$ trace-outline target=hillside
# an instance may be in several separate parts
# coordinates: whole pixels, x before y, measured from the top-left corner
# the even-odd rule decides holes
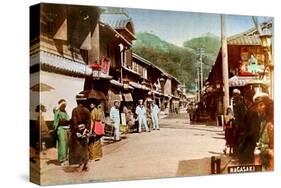
[[[183,83],[185,83],[187,88],[188,92],[195,92],[196,86],[195,80],[197,76],[196,67],[198,64],[197,62],[196,49],[199,44],[206,48],[207,55],[202,59],[206,65],[203,70],[204,70],[204,77],[206,77],[210,70],[216,56],[209,45],[216,45],[216,43],[209,39],[204,42],[201,38],[191,39],[192,42],[186,41],[184,47],[180,47],[172,44],[161,39],[157,36],[153,34],[144,32],[145,33],[137,33],[137,40],[133,44],[133,52],[147,59],[156,65],[160,67],[166,71],[170,74],[177,78]]]

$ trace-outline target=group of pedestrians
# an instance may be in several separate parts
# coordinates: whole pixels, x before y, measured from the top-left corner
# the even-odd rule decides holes
[[[53,127],[55,132],[56,132],[58,160],[62,166],[69,165],[78,165],[75,171],[89,171],[89,161],[97,161],[101,159],[103,155],[102,152],[102,144],[101,139],[104,135],[105,119],[106,119],[104,110],[102,104],[99,102],[91,102],[87,109],[89,101],[82,95],[76,95],[77,106],[72,111],[71,117],[66,111],[67,101],[64,99],[59,100],[57,107],[53,109],[54,115]],[[159,122],[158,122],[160,110],[155,101],[149,101],[150,105],[149,109],[143,104],[143,100],[139,100],[139,104],[136,108],[135,113],[137,117],[135,122],[138,122],[138,132],[142,132],[142,126],[146,131],[150,131],[150,130],[147,124],[147,113],[149,112],[152,118],[153,129],[159,130]],[[115,141],[121,141],[120,133],[121,115],[119,110],[121,102],[116,100],[110,110],[109,115],[110,118],[113,123],[114,131],[113,137]]]
[[[273,162],[274,155],[273,154],[274,149],[273,144],[273,129],[274,125],[273,110],[273,101],[269,98],[268,94],[261,91],[256,92],[256,94],[252,97],[242,96],[240,90],[234,88],[232,100],[233,107],[229,107],[226,111],[224,122],[225,120],[224,126],[226,143],[226,147],[224,150],[225,153],[228,153],[234,157],[237,157],[240,164],[261,164],[263,168],[268,170],[272,170],[274,165]]]

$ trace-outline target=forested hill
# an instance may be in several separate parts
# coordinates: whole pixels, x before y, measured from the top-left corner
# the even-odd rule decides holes
[[[196,68],[197,64],[196,48],[204,47],[206,52],[204,59],[203,57],[204,66],[204,77],[207,77],[213,63],[216,57],[217,52],[220,46],[220,43],[218,38],[210,34],[209,33],[201,37],[195,38],[184,42],[184,47],[180,47],[165,41],[161,39],[157,36],[153,34],[144,32],[142,33],[137,33],[137,40],[133,44],[133,52],[147,59],[156,65],[160,67],[166,71],[170,74],[177,78],[183,83],[185,83],[188,91],[186,92],[195,92],[195,78],[197,77]]]

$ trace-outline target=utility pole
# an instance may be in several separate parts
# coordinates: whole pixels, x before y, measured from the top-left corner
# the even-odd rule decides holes
[[[201,68],[197,67],[197,80],[196,78],[197,82],[196,80],[197,92],[197,99],[199,103],[200,101],[200,70],[199,69]]]
[[[229,105],[229,81],[228,64],[228,59],[227,44],[227,40],[225,30],[225,15],[221,15],[221,37],[222,55],[222,74],[224,90],[223,103],[223,112],[226,110]]]
[[[203,63],[202,59],[204,51],[204,48],[197,48],[197,56],[199,56],[199,58],[200,68],[198,65],[198,81],[199,97],[203,92]]]

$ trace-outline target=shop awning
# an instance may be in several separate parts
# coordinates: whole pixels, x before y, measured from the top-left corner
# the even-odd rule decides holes
[[[229,79],[229,87],[242,87],[248,84],[255,84],[255,83],[259,84],[263,84],[267,85],[269,84],[265,81],[258,79],[260,78],[254,77],[249,77],[233,76],[233,77]]]
[[[128,84],[124,84],[123,87],[124,90],[127,90],[130,89],[132,90],[135,89]]]
[[[149,90],[151,89],[141,84],[134,82],[130,81],[129,84],[133,87],[139,89],[145,90]]]
[[[124,98],[124,101],[128,102],[132,102],[133,101],[133,97],[132,97],[131,93],[125,93],[123,94]]]
[[[81,92],[80,93],[80,94],[84,94],[84,96],[88,99],[93,99],[102,100],[106,100],[106,97],[104,93],[100,91],[92,89],[90,90],[85,90]]]
[[[118,81],[114,80],[110,80],[110,83],[115,86],[119,87],[123,87],[123,84]]]

